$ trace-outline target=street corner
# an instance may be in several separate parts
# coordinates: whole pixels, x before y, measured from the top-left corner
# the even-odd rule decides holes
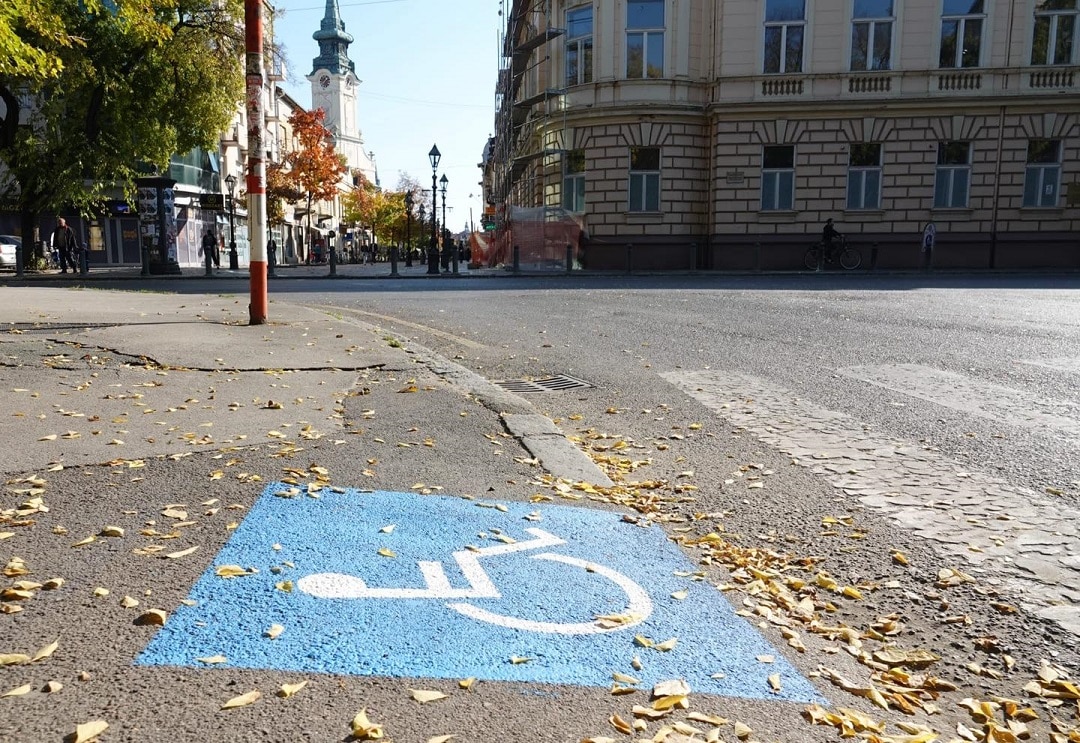
[[[699,577],[689,560],[658,526],[643,527],[623,520],[619,513],[576,507],[473,500],[452,496],[337,488],[315,491],[275,482],[269,486],[169,620],[137,658],[139,665],[199,666],[201,658],[221,656],[230,667],[367,676],[445,678],[610,687],[614,672],[648,686],[672,678],[684,679],[695,692],[756,699],[823,702],[813,686],[748,623],[737,615],[722,593]],[[780,691],[768,679],[777,674],[784,680]],[[766,666],[757,659],[767,654],[776,660]]]

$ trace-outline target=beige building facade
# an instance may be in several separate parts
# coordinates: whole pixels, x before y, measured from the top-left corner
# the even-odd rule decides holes
[[[1080,268],[1080,0],[598,0],[594,2],[507,0],[503,69],[499,73],[497,126],[483,164],[485,192],[502,228],[513,228],[513,207],[545,207],[552,217],[572,213],[586,228],[583,263],[592,268],[721,269],[798,267],[808,244],[818,239],[828,217],[864,255],[864,267],[909,268],[925,265],[961,268]],[[937,235],[931,256],[922,249],[928,224]]]

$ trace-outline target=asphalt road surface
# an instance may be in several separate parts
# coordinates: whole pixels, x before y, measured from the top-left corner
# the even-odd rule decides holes
[[[419,741],[832,741],[849,732],[883,743],[1030,739],[1068,742],[1077,724],[1080,471],[1080,280],[1058,278],[646,278],[285,281],[272,283],[271,322],[289,326],[290,356],[278,366],[259,359],[260,348],[220,338],[196,362],[204,325],[183,326],[184,342],[144,335],[154,363],[134,364],[140,344],[124,340],[124,307],[171,300],[216,329],[243,318],[244,287],[194,281],[160,285],[183,295],[100,297],[117,315],[111,336],[59,316],[78,291],[33,298],[57,314],[42,328],[21,320],[5,338],[5,446],[28,448],[34,467],[8,467],[0,547],[10,594],[0,633],[0,739],[60,740],[83,721],[108,720],[100,740]],[[45,429],[128,426],[135,397],[143,406],[142,464],[118,444],[115,460],[75,448],[62,469],[35,447]],[[586,453],[610,485],[559,477],[558,459],[529,441],[508,413],[541,413],[577,450]],[[167,612],[165,625],[132,621],[151,605]],[[16,582],[66,580],[55,590],[17,587]],[[255,690],[262,697],[223,711],[224,702]],[[39,386],[71,397],[20,398]],[[39,487],[48,510],[23,507]],[[383,730],[352,722],[361,708]],[[103,536],[107,523],[124,526],[126,537]],[[70,546],[93,532],[95,544]]]

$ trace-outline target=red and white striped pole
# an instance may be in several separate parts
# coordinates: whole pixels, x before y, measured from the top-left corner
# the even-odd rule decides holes
[[[267,289],[265,170],[264,154],[263,33],[262,13],[263,5],[261,0],[245,0],[246,80],[246,99],[248,126],[248,156],[246,178],[248,197],[249,236],[250,254],[249,262],[250,290],[249,316],[251,325],[260,325],[266,323],[268,310]]]

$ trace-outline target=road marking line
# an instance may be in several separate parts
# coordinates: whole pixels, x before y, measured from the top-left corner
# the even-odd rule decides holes
[[[965,471],[965,467],[920,444],[894,439],[873,431],[846,414],[823,408],[763,379],[730,371],[677,371],[660,375],[724,418],[787,455],[845,493],[882,512],[906,530],[931,542],[935,551],[947,559],[967,562],[966,570],[985,579],[990,587],[1007,587],[1026,609],[1057,623],[1064,629],[1080,636],[1080,562],[1072,556],[1080,553],[1080,510],[1035,491],[981,473]]]
[[[839,374],[902,394],[920,399],[968,414],[1014,426],[1032,429],[1050,428],[1072,437],[1080,438],[1080,408],[1073,403],[1042,398],[1014,389],[989,382],[977,381],[963,375],[915,364],[898,364],[878,366],[858,366],[839,369]],[[1073,418],[1046,411],[1066,410],[1078,417]]]
[[[1017,363],[1042,367],[1050,369],[1074,373],[1080,373],[1080,357],[1073,357],[1071,358],[1039,359],[1015,359]]]
[[[445,340],[478,350],[487,349],[486,345],[421,324],[395,317],[352,308],[326,305],[319,308],[332,310],[336,312],[344,312],[350,314],[377,319],[385,322],[412,328],[428,334],[436,336]]]

